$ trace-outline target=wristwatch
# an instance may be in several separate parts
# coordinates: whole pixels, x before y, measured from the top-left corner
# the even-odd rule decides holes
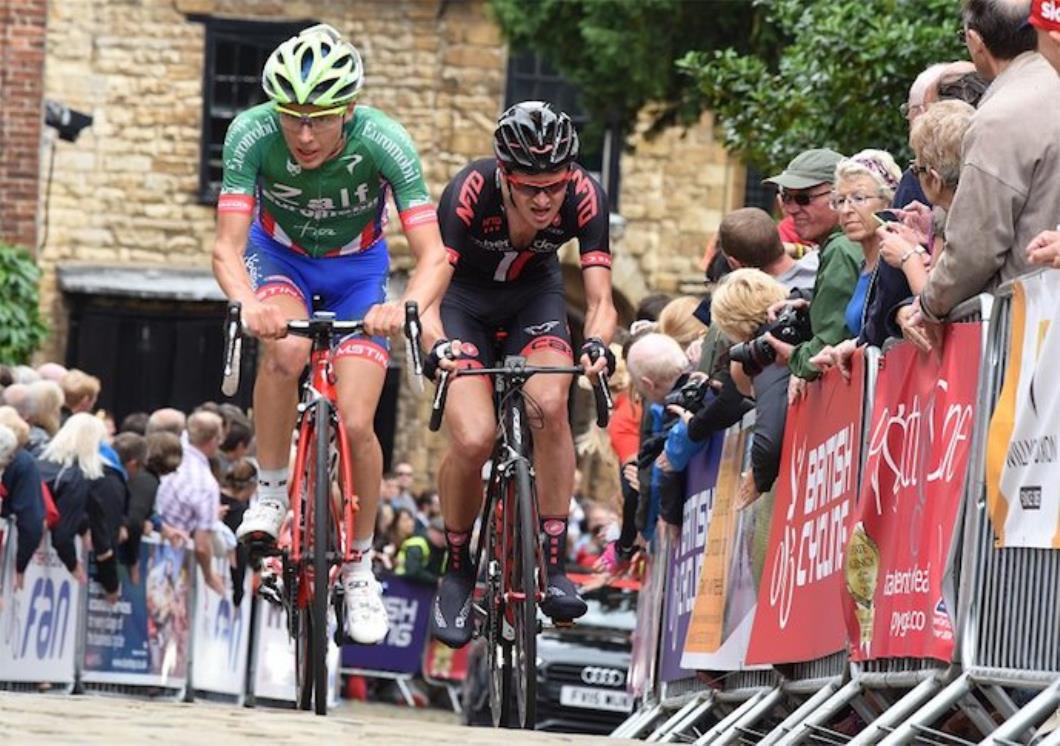
[[[903,254],[900,259],[900,266],[903,266],[909,258],[915,254],[926,255],[926,251],[921,245],[916,245]]]

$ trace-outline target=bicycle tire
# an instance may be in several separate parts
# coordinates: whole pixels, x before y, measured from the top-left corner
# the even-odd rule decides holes
[[[290,611],[294,614],[293,625],[295,644],[295,669],[296,705],[300,710],[308,710],[312,707],[314,684],[314,664],[315,656],[313,621],[307,592],[310,585],[304,559],[310,549],[312,538],[311,526],[308,515],[314,490],[315,478],[311,457],[313,450],[310,443],[314,432],[312,424],[303,422],[299,432],[301,440],[296,468],[299,476],[296,483],[298,487],[297,494],[292,495],[292,501],[298,502],[301,525],[295,528],[300,532],[301,561],[293,573],[294,587],[287,588],[291,598]]]
[[[484,524],[485,530],[484,559],[487,567],[485,604],[487,609],[486,630],[489,700],[489,706],[494,727],[504,727],[509,724],[511,707],[511,643],[504,639],[502,630],[505,614],[503,578],[501,554],[498,550],[499,539],[503,530],[503,523],[499,524],[502,515],[498,513],[499,502],[496,497],[488,497]]]
[[[313,463],[314,476],[313,493],[314,506],[313,577],[313,592],[311,609],[313,650],[312,664],[314,687],[314,710],[317,715],[327,715],[328,685],[327,656],[328,650],[328,613],[331,583],[328,550],[331,535],[330,528],[331,510],[329,468],[329,440],[330,414],[328,402],[321,400],[316,403],[314,436],[315,444]]]
[[[536,672],[537,606],[539,536],[529,464],[524,458],[514,463],[514,489],[515,507],[518,524],[514,532],[515,548],[514,554],[516,577],[522,589],[523,598],[516,601],[514,612],[515,639],[512,651],[512,675],[516,706],[516,728],[534,729],[536,722],[537,677]]]

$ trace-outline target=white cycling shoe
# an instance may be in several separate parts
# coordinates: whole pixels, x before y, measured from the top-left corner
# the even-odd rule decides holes
[[[389,618],[381,597],[381,586],[372,575],[350,575],[343,580],[346,633],[352,641],[359,644],[372,645],[380,642],[386,637],[389,630]]]
[[[262,498],[246,510],[243,520],[236,533],[237,538],[241,541],[261,535],[265,535],[275,541],[279,535],[282,524],[287,515],[288,507],[285,501],[271,498]]]

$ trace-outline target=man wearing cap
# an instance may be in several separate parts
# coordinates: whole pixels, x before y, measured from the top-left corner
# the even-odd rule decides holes
[[[1060,74],[1060,0],[1033,0],[1029,22],[1035,29],[1037,34],[1038,51]],[[1042,231],[1027,247],[1028,260],[1034,265],[1060,267],[1060,215],[1057,215],[1058,230]]]
[[[1060,77],[1036,48],[1035,30],[1027,22],[1031,2],[1007,0],[966,0],[962,13],[967,46],[978,72],[991,82],[963,140],[960,184],[947,218],[945,247],[921,294],[911,308],[900,311],[898,319],[903,328],[914,327],[938,341],[938,324],[961,302],[983,292],[992,292],[999,284],[1025,273],[1030,267],[1027,250],[1042,231],[1056,226],[1060,195],[1060,154],[1055,144],[1060,141]],[[1045,3],[1036,3],[1036,10],[1045,13]]]
[[[1028,23],[1036,29],[1038,52],[1060,73],[1060,0],[1033,0]]]
[[[827,345],[835,345],[847,337],[845,310],[857,283],[862,257],[860,246],[847,239],[838,225],[838,214],[831,209],[829,201],[837,165],[844,158],[840,153],[827,149],[810,149],[796,156],[782,173],[765,180],[780,187],[778,197],[785,213],[793,219],[796,231],[801,239],[819,244],[820,259],[809,309],[813,338],[795,346],[767,337],[777,353],[778,361],[787,361],[793,375],[803,379],[815,379],[820,372],[808,361]]]

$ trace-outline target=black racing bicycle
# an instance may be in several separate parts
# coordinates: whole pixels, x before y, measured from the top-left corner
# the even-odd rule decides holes
[[[583,375],[581,366],[530,366],[524,357],[508,356],[501,367],[440,371],[429,428],[436,432],[441,424],[448,388],[453,379],[466,376],[492,376],[498,425],[477,543],[472,554],[480,571],[485,563],[485,592],[481,605],[475,604],[476,631],[487,640],[487,664],[490,672],[489,699],[494,725],[533,729],[536,719],[536,636],[540,629],[536,608],[545,596],[546,571],[539,532],[539,513],[532,461],[532,439],[528,419],[541,416],[532,399],[522,389],[532,376],[554,374]],[[606,376],[601,374],[594,383],[597,423],[606,428],[612,406]],[[573,622],[555,622],[566,626]]]

